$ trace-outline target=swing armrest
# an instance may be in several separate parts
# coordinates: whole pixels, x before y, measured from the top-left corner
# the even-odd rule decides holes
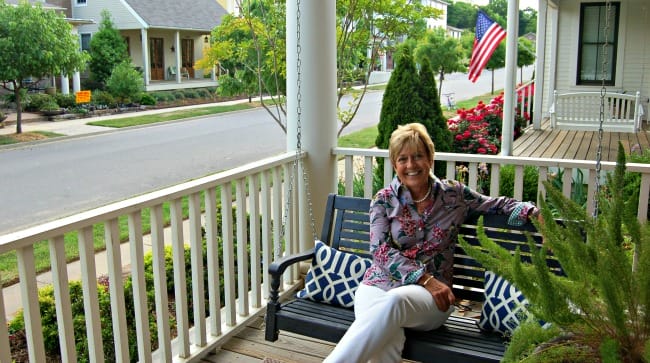
[[[290,266],[298,262],[307,260],[313,258],[315,254],[315,248],[301,252],[283,257],[275,261],[269,266],[268,271],[274,280],[276,277],[279,279],[286,269]]]

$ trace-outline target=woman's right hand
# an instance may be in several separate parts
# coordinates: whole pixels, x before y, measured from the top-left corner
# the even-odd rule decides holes
[[[452,291],[449,286],[441,282],[434,278],[428,278],[425,276],[423,276],[424,283],[421,285],[430,292],[439,310],[445,313],[455,301],[455,297]]]

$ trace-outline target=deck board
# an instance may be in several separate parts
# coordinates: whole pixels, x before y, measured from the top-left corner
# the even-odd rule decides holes
[[[265,358],[269,358],[276,362],[287,363],[320,363],[333,349],[335,345],[333,343],[291,333],[281,331],[277,342],[269,342],[264,339],[264,325],[263,316],[254,321],[238,334],[227,342],[219,349],[202,359],[202,363],[228,362],[255,363],[261,363]],[[410,360],[403,360],[403,363],[418,363]]]
[[[539,158],[571,159],[582,160],[596,160],[598,148],[598,131],[559,130],[550,128],[549,120],[543,120],[541,130],[535,130],[530,127],[525,129],[523,134],[513,142],[513,156],[521,156]],[[619,142],[623,145],[627,154],[633,149],[645,150],[650,148],[650,137],[645,129],[635,133],[615,132],[603,132],[601,155],[603,161],[615,161]]]

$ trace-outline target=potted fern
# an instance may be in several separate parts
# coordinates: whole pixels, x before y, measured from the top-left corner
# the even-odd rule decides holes
[[[458,241],[468,253],[484,266],[511,281],[526,297],[531,304],[526,309],[531,313],[527,321],[514,331],[504,359],[505,362],[644,362],[650,362],[650,314],[648,310],[650,303],[650,230],[647,223],[639,223],[636,216],[636,204],[624,200],[625,156],[623,147],[619,144],[617,165],[614,174],[607,176],[607,183],[598,197],[600,213],[595,217],[588,215],[585,209],[566,197],[549,183],[545,183],[548,201],[540,201],[541,211],[544,221],[553,221],[557,216],[565,223],[533,222],[544,237],[544,248],[538,249],[530,241],[532,264],[521,263],[519,251],[513,256],[489,239],[484,233],[480,234],[481,246],[472,246],[464,241]],[[544,259],[550,250],[562,266],[565,276],[558,276],[549,270]],[[542,327],[540,320],[551,324],[546,324]]]

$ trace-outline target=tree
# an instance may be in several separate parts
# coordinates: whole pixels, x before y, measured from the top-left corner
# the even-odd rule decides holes
[[[412,50],[407,46],[402,46],[398,49],[397,64],[393,72],[384,92],[376,142],[376,146],[381,149],[388,149],[391,133],[400,125],[416,122],[422,122],[423,108],[423,103],[419,93],[420,83],[412,54]]]
[[[476,22],[477,6],[464,2],[460,1],[456,1],[447,7],[447,24],[456,28],[463,29],[469,29],[474,28]]]
[[[449,73],[465,71],[466,67],[464,65],[465,55],[458,39],[446,36],[445,30],[441,28],[437,28],[428,31],[418,45],[415,53],[416,61],[421,64],[424,58],[428,59],[432,70],[438,74],[438,96],[441,92],[443,79],[444,75]]]
[[[385,1],[363,0],[337,0],[337,87],[338,91],[337,100],[338,116],[340,124],[338,135],[351,123],[357,112],[367,90],[368,82],[371,74],[376,68],[380,54],[390,53],[395,49],[394,42],[399,39],[418,39],[426,29],[426,19],[440,17],[440,11],[432,7],[408,0]],[[363,80],[363,86],[359,92],[352,90],[352,81],[357,79]],[[342,98],[348,94],[352,94],[352,100],[345,109],[341,105]]]
[[[114,26],[108,10],[103,10],[101,14],[102,18],[98,31],[91,39],[90,44],[90,58],[89,67],[93,80],[102,86],[111,74],[114,67],[123,62],[129,60],[126,43],[120,33]]]
[[[282,130],[286,133],[286,111],[283,104],[283,98],[286,93],[286,67],[285,50],[286,46],[285,13],[284,4],[273,0],[237,0],[237,5],[240,10],[240,16],[227,15],[219,26],[212,30],[210,48],[206,50],[205,57],[197,62],[197,67],[208,70],[212,69],[213,65],[218,64],[225,73],[219,76],[218,94],[227,96],[247,94],[250,100],[255,96]]]
[[[533,49],[533,43],[525,37],[520,37],[518,40],[518,45],[517,66],[520,67],[520,75],[521,83],[524,83],[523,76],[523,67],[534,64],[536,56],[535,55],[535,49]]]
[[[435,81],[435,77],[433,73],[427,57],[424,57],[420,63],[419,82],[419,94],[423,104],[421,121],[425,126],[434,143],[436,151],[447,152],[451,151],[451,134],[448,128],[446,119],[443,115],[439,95]],[[436,162],[434,169],[434,174],[439,175],[445,175],[445,163],[441,162]]]
[[[50,75],[69,75],[76,71],[83,69],[88,58],[84,52],[80,52],[78,37],[72,33],[72,27],[65,20],[62,14],[43,9],[39,3],[33,6],[26,2],[22,2],[16,6],[9,5],[3,2],[0,5],[0,78],[3,88],[14,91],[17,113],[16,133],[22,133],[22,98],[25,93],[22,80],[31,77],[39,80]]]

